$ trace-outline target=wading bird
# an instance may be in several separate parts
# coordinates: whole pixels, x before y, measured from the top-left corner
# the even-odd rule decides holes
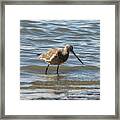
[[[73,46],[71,45],[65,45],[65,47],[63,48],[54,48],[47,51],[47,52],[42,54],[38,56],[38,59],[42,60],[48,63],[48,67],[47,65],[45,72],[46,75],[49,67],[49,65],[57,65],[57,73],[58,75],[59,65],[65,62],[65,60],[66,62],[69,56],[69,53],[72,52],[79,61],[83,64],[83,63],[75,53],[73,50]]]

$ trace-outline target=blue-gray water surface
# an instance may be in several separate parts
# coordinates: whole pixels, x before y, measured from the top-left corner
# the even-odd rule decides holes
[[[31,20],[21,20],[20,23],[20,80],[20,99],[23,100],[99,100],[100,98],[100,20],[39,20],[35,21]],[[84,64],[83,66],[71,52],[69,58],[65,63],[60,66],[59,72],[59,76],[57,76],[56,71],[56,65],[50,65],[47,76],[44,74],[47,63],[38,59],[37,54],[45,53],[48,49],[53,48],[60,47],[58,48],[63,48],[66,44],[70,44],[74,47],[74,51],[82,61]]]

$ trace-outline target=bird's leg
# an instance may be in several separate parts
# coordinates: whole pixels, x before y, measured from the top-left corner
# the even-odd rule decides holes
[[[49,67],[49,63],[47,67],[46,68],[45,73],[46,75]]]
[[[59,64],[57,67],[57,75],[59,75],[58,71],[59,69]]]

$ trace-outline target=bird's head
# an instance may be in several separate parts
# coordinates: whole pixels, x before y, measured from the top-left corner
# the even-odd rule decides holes
[[[77,59],[83,64],[83,63],[75,53],[73,50],[73,46],[68,44],[64,46],[66,47],[65,48],[68,52],[72,52]]]
[[[65,49],[66,49],[71,52],[73,51],[73,46],[68,44],[66,46],[65,44]]]

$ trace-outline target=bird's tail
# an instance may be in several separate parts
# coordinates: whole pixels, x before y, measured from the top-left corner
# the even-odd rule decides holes
[[[43,54],[37,54],[37,58],[41,60],[42,60],[42,58]]]
[[[37,59],[40,59],[42,57],[39,55],[42,55],[37,53],[36,57],[37,55]]]
[[[37,56],[40,56],[42,54],[37,54]]]

